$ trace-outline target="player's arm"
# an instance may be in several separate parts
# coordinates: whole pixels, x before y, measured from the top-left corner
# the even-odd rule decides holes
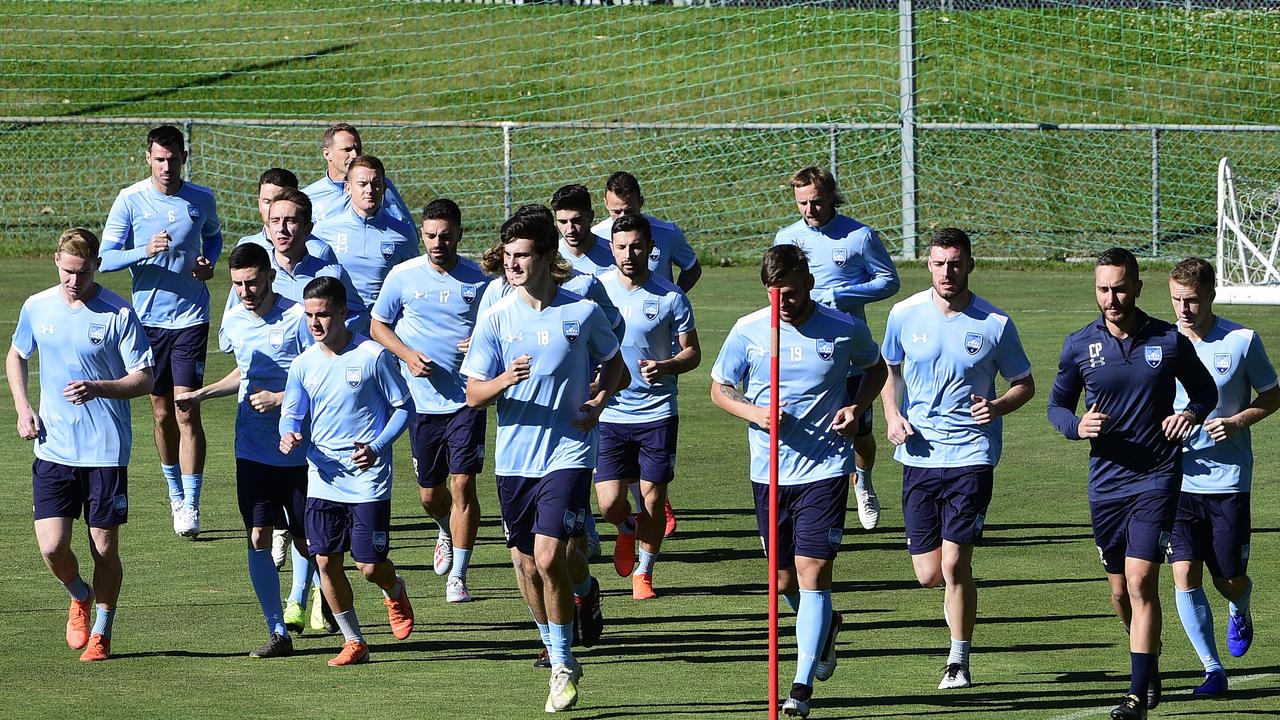
[[[29,366],[28,359],[18,352],[17,347],[11,346],[6,358],[6,374],[17,415],[17,430],[20,437],[25,440],[33,440],[38,437],[40,430],[40,420],[30,404],[29,397]]]
[[[409,347],[401,341],[390,326],[378,317],[377,305],[370,323],[370,334],[373,340],[379,343],[403,362],[414,377],[428,377],[431,373],[431,359],[424,354]]]
[[[692,248],[682,230],[677,227],[675,229],[678,238],[671,249],[671,260],[680,268],[680,272],[674,283],[683,291],[687,293],[694,287],[702,275],[703,270],[695,252]]]
[[[1047,416],[1051,424],[1068,440],[1092,439],[1101,435],[1103,424],[1110,418],[1104,413],[1100,412],[1099,404],[1095,402],[1082,418],[1074,413],[1084,389],[1084,382],[1071,345],[1071,339],[1069,335],[1064,342],[1058,365],[1058,369],[1047,405]]]
[[[677,343],[680,349],[674,356],[666,360],[640,360],[639,365],[639,371],[644,381],[651,384],[657,381],[664,375],[678,375],[686,373],[698,367],[701,362],[701,350],[696,329],[677,334]]]
[[[179,394],[174,397],[175,404],[179,409],[186,411],[207,399],[229,396],[236,394],[239,388],[241,374],[239,367],[235,367],[225,376],[216,382],[194,390]]]
[[[1204,423],[1204,429],[1215,441],[1220,442],[1234,434],[1259,422],[1275,412],[1280,406],[1280,384],[1257,394],[1252,403],[1231,417],[1210,419]]]
[[[589,431],[597,422],[599,416],[611,396],[630,385],[631,376],[619,349],[601,365],[597,381],[592,383],[594,393],[579,409],[582,414],[570,424],[582,431]]]
[[[713,404],[733,416],[764,429],[769,429],[769,408],[755,405],[734,385],[713,379],[711,385],[711,397]]]
[[[290,454],[302,444],[303,438],[301,433],[303,422],[309,410],[310,399],[304,387],[299,373],[294,372],[294,365],[288,373],[278,428],[280,439],[279,449],[282,454]]]
[[[914,430],[901,411],[901,393],[904,386],[900,362],[887,364],[887,372],[885,381],[880,393],[886,424],[886,435],[892,444],[899,445],[905,443],[907,438],[914,435]]]
[[[147,366],[129,373],[122,378],[114,380],[81,380],[69,382],[63,392],[64,397],[73,404],[80,404],[95,398],[130,399],[148,394],[152,389],[154,381],[153,367]]]
[[[1165,418],[1160,425],[1167,439],[1176,442],[1185,441],[1191,434],[1195,427],[1204,421],[1218,404],[1218,393],[1216,383],[1197,355],[1193,345],[1187,337],[1179,333],[1176,338],[1177,348],[1177,360],[1175,366],[1175,376],[1187,393],[1188,403],[1184,409]]]
[[[869,279],[863,282],[838,285],[830,289],[830,304],[845,312],[853,312],[867,303],[890,298],[900,290],[900,279],[894,262],[877,234],[868,228],[861,255],[864,272]]]
[[[202,281],[206,281],[212,278],[215,265],[220,256],[224,243],[215,202],[211,199],[201,228],[202,240],[202,253],[196,260],[196,264],[192,271],[193,276]]]
[[[468,406],[474,408],[482,408],[487,406],[495,400],[508,388],[522,382],[530,377],[530,367],[531,355],[523,354],[512,361],[504,372],[490,380],[483,380],[473,376],[468,377],[466,393],[466,401]]]
[[[676,280],[675,284],[683,291],[687,293],[695,286],[703,274],[703,270],[701,264],[695,259],[693,264],[689,267],[681,270]]]
[[[856,395],[850,405],[839,409],[832,424],[832,429],[850,438],[857,431],[860,416],[870,407],[877,395],[881,393],[888,379],[889,371],[884,359],[877,354],[877,360],[871,365],[864,368]]]
[[[131,214],[126,197],[122,194],[117,196],[110,211],[103,230],[100,247],[101,271],[110,272],[125,269],[168,249],[169,235],[165,230],[148,239],[147,243],[139,247],[129,247],[133,238]]]

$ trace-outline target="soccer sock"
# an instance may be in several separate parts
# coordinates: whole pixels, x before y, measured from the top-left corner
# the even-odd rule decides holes
[[[534,622],[535,626],[538,631],[541,640],[550,655],[551,642],[550,627],[548,623],[539,623],[535,617]],[[533,613],[532,609],[530,607],[531,617]]]
[[[91,633],[100,635],[104,638],[108,639],[111,637],[115,608],[107,609],[101,605],[97,605],[93,627]]]
[[[434,519],[438,527],[440,537],[452,543],[450,526],[451,518],[451,512],[446,512],[442,517]]]
[[[645,506],[640,483],[629,483],[629,489],[634,502],[636,508],[644,508]]]
[[[552,622],[548,624],[548,648],[550,663],[554,666],[567,664],[571,658],[570,645],[573,634],[573,620],[565,624],[559,624]]]
[[[289,635],[282,619],[283,612],[280,598],[279,573],[271,557],[271,548],[255,549],[251,545],[248,549],[248,570],[251,583],[270,632],[284,636]]]
[[[625,521],[621,523],[615,523],[619,534],[634,535],[636,531],[636,526],[633,515],[628,515]]]
[[[1146,653],[1130,652],[1131,660],[1131,682],[1129,693],[1142,698],[1144,703],[1147,695],[1147,689],[1156,666],[1158,655],[1154,653]]]
[[[947,664],[958,664],[968,668],[971,641],[951,639],[951,644]]]
[[[185,498],[185,505],[192,508],[198,509],[203,481],[203,475],[199,473],[194,474],[183,474],[181,477],[181,483]]]
[[[312,575],[315,571],[314,560],[303,555],[298,551],[297,547],[291,544],[292,575],[289,601],[305,607],[307,603],[311,585]]]
[[[183,485],[180,473],[180,468],[178,464],[170,465],[162,464],[161,469],[169,488],[168,492],[170,501],[180,503],[184,501],[184,492]]]
[[[855,466],[855,476],[858,487],[867,492],[874,492],[871,477],[871,471]]]
[[[784,594],[783,597],[793,612],[798,612],[801,601],[801,596],[797,593],[790,594]]]
[[[78,601],[83,602],[89,599],[91,592],[90,588],[83,580],[78,573],[72,580],[63,583],[64,586],[70,597]]]
[[[344,637],[344,642],[356,641],[365,642],[362,633],[354,608],[352,608],[346,611],[338,613],[334,613],[334,617]]]
[[[405,586],[402,580],[398,575],[391,586],[385,588],[381,588],[385,597],[389,599],[400,596],[399,595]]]
[[[1206,673],[1224,670],[1216,647],[1211,606],[1202,586],[1188,591],[1177,589],[1175,595],[1178,614],[1185,631],[1204,667]]]
[[[589,571],[582,581],[574,584],[573,589],[574,595],[580,598],[584,598],[590,593],[592,584],[591,582],[592,577]]]
[[[453,565],[450,573],[450,577],[457,577],[464,581],[466,580],[469,561],[472,553],[471,549],[460,548],[455,546],[453,550]]]
[[[796,674],[794,680],[795,684],[812,685],[815,665],[830,626],[832,614],[831,590],[801,590],[796,622],[797,660]]]
[[[1241,597],[1234,601],[1229,601],[1229,611],[1232,616],[1239,617],[1248,614],[1253,584],[1251,578],[1249,578],[1247,587]]]
[[[636,574],[644,574],[652,577],[654,564],[656,560],[657,554],[640,549],[639,552],[639,559],[634,572]]]

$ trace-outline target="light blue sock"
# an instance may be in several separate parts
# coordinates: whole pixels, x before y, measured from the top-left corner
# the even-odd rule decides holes
[[[801,600],[801,596],[797,593],[790,594],[784,594],[783,597],[786,602],[793,612],[797,612],[800,606]]]
[[[288,635],[282,617],[283,612],[280,598],[279,573],[272,559],[270,548],[255,549],[250,546],[247,551],[249,576],[256,596],[270,632],[284,636]]]
[[[449,575],[452,577],[457,577],[465,581],[467,576],[467,571],[471,555],[473,551],[469,549],[460,548],[455,546],[453,550],[453,565]]]
[[[183,474],[181,477],[181,482],[184,495],[184,502],[187,507],[198,509],[203,480],[203,475],[198,473],[196,474]]]
[[[573,621],[566,624],[549,623],[548,628],[549,632],[548,637],[549,641],[548,646],[549,658],[553,667],[568,664],[572,658],[570,648],[573,632]]]
[[[305,607],[308,601],[312,582],[312,577],[316,570],[315,561],[301,554],[295,546],[291,544],[291,559],[292,575],[289,601]]]
[[[65,582],[63,584],[71,598],[83,602],[89,599],[91,592],[90,588],[78,573],[71,581]]]
[[[107,609],[97,604],[94,623],[91,633],[98,634],[107,639],[111,638],[113,619],[114,621],[115,608]]]
[[[550,654],[551,645],[550,626],[545,623],[540,623],[534,620],[535,625],[539,633],[540,638],[544,646]]]
[[[178,464],[171,465],[161,464],[162,472],[168,485],[168,491],[170,502],[184,502],[184,492],[183,485],[180,474],[180,468]]]
[[[950,649],[947,661],[947,665],[954,664],[958,664],[968,668],[971,641],[961,640],[957,640],[953,638],[950,642]]]
[[[831,590],[801,590],[796,622],[797,665],[794,683],[813,686],[814,667],[819,656],[831,622],[832,612]]]
[[[573,590],[575,597],[584,598],[590,593],[592,582],[591,584],[592,577],[589,571],[582,581],[574,584]]]
[[[1179,617],[1185,631],[1204,667],[1206,673],[1224,670],[1216,647],[1211,606],[1202,586],[1188,591],[1176,589],[1175,598]]]
[[[1250,577],[1246,589],[1240,598],[1229,603],[1229,611],[1232,616],[1239,617],[1248,614],[1253,584]]]
[[[642,549],[638,550],[639,559],[634,572],[636,574],[645,574],[652,577],[654,565],[656,560],[657,554],[648,552]]]

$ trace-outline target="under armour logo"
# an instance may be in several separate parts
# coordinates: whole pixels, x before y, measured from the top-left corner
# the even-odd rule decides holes
[[[506,340],[508,343],[521,342],[523,341],[523,332],[513,334],[511,333],[507,333]]]
[[[1105,365],[1105,358],[1102,353],[1103,349],[1102,343],[1092,343],[1088,345],[1089,359],[1089,367],[1092,368],[1098,366]]]
[[[919,335],[912,333],[912,343],[914,344],[923,343],[927,342],[928,337],[927,334],[919,334]]]
[[[428,293],[421,291],[417,291],[415,290],[413,294],[415,300],[424,298]]]
[[[39,329],[40,334],[45,335],[49,335],[54,334],[56,329],[54,325],[41,325]]]

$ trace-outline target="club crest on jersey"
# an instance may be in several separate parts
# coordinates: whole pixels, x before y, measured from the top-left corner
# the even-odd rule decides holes
[[[837,267],[844,267],[848,258],[847,248],[839,247],[832,249],[832,260]]]
[[[565,339],[571,344],[576,342],[580,334],[580,325],[579,321],[564,321],[562,324],[562,329]]]
[[[1148,365],[1153,368],[1157,368],[1160,366],[1162,359],[1162,348],[1159,346],[1144,346],[1144,356]]]
[[[199,220],[200,216],[200,211],[198,207],[193,205],[188,205],[188,213],[190,218],[193,222]]]
[[[981,350],[983,342],[983,337],[981,333],[975,332],[967,332],[965,337],[964,346],[969,355],[975,355]]]
[[[374,550],[379,553],[382,553],[386,551],[388,547],[388,532],[374,532],[372,536],[372,542]]]
[[[461,287],[461,296],[465,303],[469,305],[473,303],[477,295],[478,289],[478,285],[472,284],[463,284]]]
[[[643,312],[646,318],[652,321],[658,316],[659,310],[659,304],[657,300],[646,300],[643,304]]]
[[[395,247],[393,242],[381,242],[381,254],[385,260],[389,260],[394,254]]]
[[[269,334],[269,342],[272,348],[276,350],[280,350],[284,343],[284,330],[272,330]]]
[[[104,324],[99,324],[95,323],[89,325],[88,332],[89,339],[92,345],[99,346],[105,341],[106,328]]]
[[[1217,372],[1222,375],[1226,375],[1229,371],[1231,367],[1231,357],[1229,353],[1217,353],[1214,357],[1214,367]]]
[[[352,388],[357,388],[360,384],[362,375],[360,367],[348,367],[346,370],[346,383]]]
[[[650,253],[649,258],[650,262],[656,263],[660,259],[661,255],[659,248],[655,246]]]
[[[834,353],[834,341],[831,339],[818,339],[816,342],[816,351],[819,357],[825,361],[830,360]]]

